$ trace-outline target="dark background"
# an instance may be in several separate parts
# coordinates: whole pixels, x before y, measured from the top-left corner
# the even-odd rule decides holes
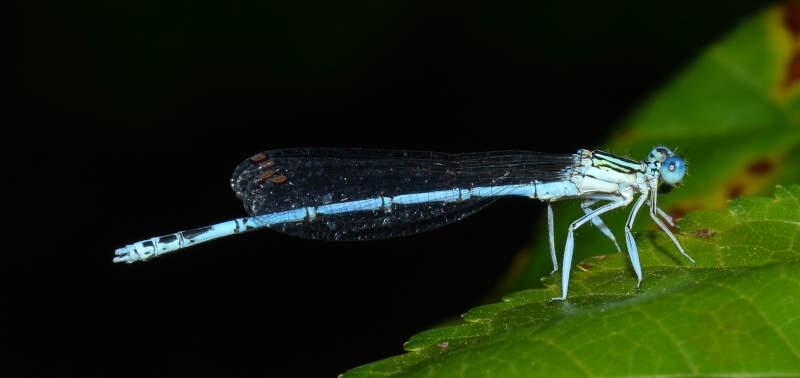
[[[4,317],[2,351],[9,371],[31,375],[45,371],[109,376],[200,375],[333,376],[360,365],[402,353],[403,341],[443,320],[458,316],[487,297],[514,257],[540,225],[543,206],[531,200],[503,200],[462,222],[412,237],[370,242],[339,243],[302,240],[268,230],[227,238],[144,263],[112,265],[114,249],[150,237],[208,225],[246,215],[227,183],[235,166],[256,152],[278,148],[323,146],[433,150],[450,153],[514,149],[561,153],[601,146],[611,127],[709,44],[768,3],[760,1],[689,3],[623,1],[599,4],[585,0],[547,5],[481,5],[458,2],[370,2],[328,6],[297,1],[275,6],[262,2],[163,4],[159,2],[16,5],[7,35],[7,134],[4,145],[7,233],[0,272]]]

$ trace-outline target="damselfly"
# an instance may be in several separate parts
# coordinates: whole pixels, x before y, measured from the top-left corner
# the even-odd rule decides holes
[[[325,148],[287,149],[262,152],[252,156],[237,167],[231,179],[231,187],[243,203],[250,217],[149,239],[116,250],[115,263],[142,261],[216,238],[262,228],[269,228],[300,237],[328,240],[365,240],[404,236],[432,229],[462,219],[503,196],[523,196],[547,202],[550,249],[554,272],[558,270],[554,242],[552,201],[581,198],[584,215],[569,225],[563,261],[562,295],[553,300],[566,299],[574,244],[574,230],[590,221],[594,224],[619,247],[613,235],[599,216],[606,212],[629,205],[637,194],[641,194],[634,204],[624,229],[628,252],[640,287],[642,275],[637,246],[630,231],[637,213],[644,204],[648,204],[650,216],[675,244],[680,252],[693,263],[667,225],[675,226],[671,218],[657,206],[658,190],[680,186],[685,172],[685,161],[667,147],[659,146],[652,150],[645,161],[637,161],[600,151],[580,150],[575,154],[560,155],[515,151],[472,153],[456,155],[432,152]],[[606,202],[600,206],[591,207],[599,202]]]

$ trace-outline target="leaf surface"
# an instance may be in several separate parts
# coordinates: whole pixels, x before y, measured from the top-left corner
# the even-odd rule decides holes
[[[644,277],[641,294],[635,291],[636,279],[625,254],[597,256],[578,262],[581,269],[573,273],[570,295],[567,301],[550,303],[548,299],[558,295],[559,274],[545,278],[547,288],[522,291],[503,297],[504,302],[478,307],[462,316],[469,323],[429,330],[412,337],[404,346],[410,353],[349,370],[344,377],[425,376],[485,376],[492,373],[507,376],[627,376],[752,374],[775,376],[800,374],[800,270],[800,186],[775,188],[775,198],[741,197],[730,202],[729,211],[701,210],[687,213],[681,223],[684,231],[679,240],[697,261],[697,267],[690,267],[663,233],[647,232],[638,234]]]
[[[700,209],[725,210],[727,200],[743,195],[769,195],[774,185],[800,183],[800,68],[800,20],[800,5],[790,1],[755,15],[701,54],[681,72],[622,121],[603,149],[641,161],[654,146],[665,145],[685,154],[688,170],[683,186],[659,197],[659,205],[676,219],[689,210]],[[552,270],[546,231],[538,230],[536,239],[526,252],[530,259],[520,258],[527,266],[511,269],[521,273],[504,292],[510,292],[539,286],[539,279]],[[617,250],[595,227],[584,226],[576,232],[575,260]],[[556,246],[564,246],[568,224],[583,214],[577,205],[569,201],[555,208]],[[603,218],[619,241],[624,241],[622,227],[628,215],[630,209],[612,212]],[[634,230],[653,230],[657,226],[645,215],[639,214]]]

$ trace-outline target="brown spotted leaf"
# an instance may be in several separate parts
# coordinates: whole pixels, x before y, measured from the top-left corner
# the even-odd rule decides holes
[[[774,185],[800,183],[800,36],[800,5],[795,1],[788,1],[755,15],[701,54],[671,81],[625,119],[603,148],[641,161],[655,145],[679,146],[678,153],[685,153],[688,170],[683,186],[659,197],[659,205],[675,218],[692,209],[724,209],[727,200],[743,195],[769,195]],[[540,229],[537,238],[529,251],[533,256],[527,267],[514,269],[523,273],[511,291],[539,286],[539,279],[551,270],[547,234]],[[593,255],[614,253],[616,249],[603,235],[591,226],[585,226],[577,231],[576,260]],[[582,214],[578,206],[566,202],[555,209],[557,245],[564,246],[567,225]],[[628,215],[628,211],[616,211],[602,218],[619,240],[623,240],[622,227]],[[648,216],[640,214],[634,228],[640,230],[652,230],[656,228]]]

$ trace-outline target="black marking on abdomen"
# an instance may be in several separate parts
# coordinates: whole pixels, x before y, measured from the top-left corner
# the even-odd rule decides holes
[[[203,234],[208,232],[212,230],[212,226],[206,226],[208,227],[204,227],[192,230],[186,231],[182,233],[185,238],[188,239],[192,239]]]
[[[159,237],[158,243],[167,244],[172,243],[178,239],[178,237],[177,236],[173,234],[173,235],[164,236],[160,238]]]
[[[246,219],[243,219],[242,223],[245,228],[245,230],[251,230],[256,229],[259,227],[256,225],[252,225],[252,226],[248,223],[250,223],[250,219],[248,218],[244,218]]]

